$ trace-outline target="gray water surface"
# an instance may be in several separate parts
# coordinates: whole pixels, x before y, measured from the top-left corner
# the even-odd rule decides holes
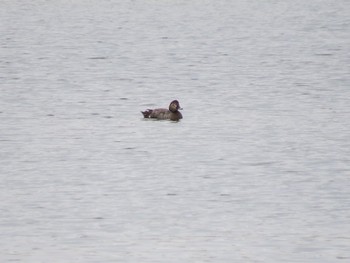
[[[0,260],[6,262],[292,262],[350,262],[350,2],[345,0],[277,1],[211,1],[207,0],[145,1],[29,1],[6,0],[0,2]],[[143,120],[140,111],[148,108],[167,107],[172,99],[179,99],[184,119],[179,122]]]

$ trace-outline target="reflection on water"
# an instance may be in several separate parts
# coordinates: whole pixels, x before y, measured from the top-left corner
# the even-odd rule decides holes
[[[36,2],[3,1],[0,5],[1,32],[0,37],[0,158],[0,204],[1,262],[42,262],[53,257],[55,262],[242,262],[345,262],[349,260],[350,213],[349,174],[350,153],[349,54],[348,2],[342,0],[332,4],[316,1],[265,2],[225,1],[216,3],[209,1],[144,2],[140,1]],[[148,107],[167,107],[171,99],[178,99],[184,108],[181,122],[144,120],[140,112]]]

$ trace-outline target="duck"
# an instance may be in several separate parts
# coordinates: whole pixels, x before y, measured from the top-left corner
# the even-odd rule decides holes
[[[179,100],[173,100],[169,105],[169,109],[164,108],[148,109],[145,111],[141,111],[142,115],[143,113],[144,118],[151,118],[161,120],[165,120],[178,121],[183,118],[182,114],[178,111],[182,109],[178,101]]]

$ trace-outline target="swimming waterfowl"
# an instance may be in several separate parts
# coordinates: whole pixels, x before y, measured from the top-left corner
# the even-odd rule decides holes
[[[152,109],[148,109],[145,111],[141,111],[142,115],[143,113],[144,118],[153,118],[161,120],[167,120],[177,121],[180,119],[182,119],[182,114],[178,111],[181,110],[182,110],[177,100],[174,100],[170,103],[169,108],[169,109],[162,108]]]

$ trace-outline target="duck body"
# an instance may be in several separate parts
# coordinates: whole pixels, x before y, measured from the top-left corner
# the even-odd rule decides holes
[[[141,111],[142,115],[143,113],[144,118],[150,118],[162,120],[168,120],[177,121],[183,118],[181,112],[178,111],[182,109],[180,106],[178,101],[176,100],[175,100],[170,103],[169,108],[169,109],[162,108],[152,109],[148,109],[145,111]]]

